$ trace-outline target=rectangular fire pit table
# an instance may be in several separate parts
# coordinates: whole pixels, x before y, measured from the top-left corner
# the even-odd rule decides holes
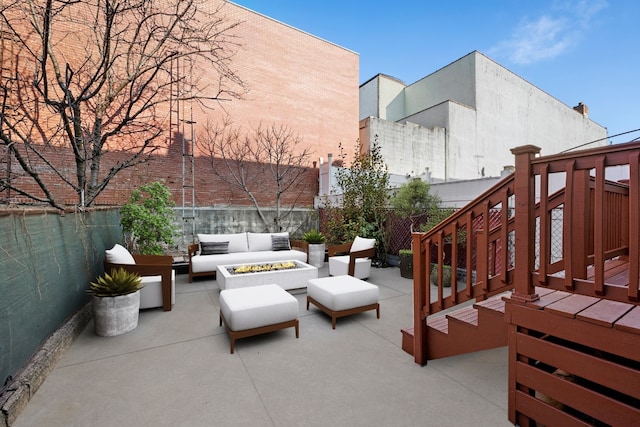
[[[293,261],[278,261],[254,263],[227,265],[217,267],[217,280],[221,290],[263,285],[270,284],[276,284],[286,290],[302,289],[306,289],[308,280],[313,279],[318,277],[318,269],[310,265],[299,261],[295,260]],[[270,264],[280,264],[289,262],[295,263],[296,268],[276,270],[245,273],[232,273],[233,269],[237,267]]]

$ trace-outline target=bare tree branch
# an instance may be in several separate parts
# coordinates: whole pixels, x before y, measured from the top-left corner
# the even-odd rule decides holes
[[[0,29],[3,45],[2,56],[3,70],[0,88],[3,105],[0,118],[0,143],[9,147],[24,171],[46,196],[42,197],[19,187],[9,178],[0,178],[0,187],[12,188],[24,195],[60,208],[62,202],[56,199],[48,187],[51,183],[42,177],[41,169],[56,175],[77,194],[79,200],[89,206],[119,172],[148,160],[150,155],[166,142],[160,137],[169,130],[167,124],[168,104],[171,98],[178,101],[193,101],[206,107],[219,98],[238,98],[244,91],[244,84],[229,66],[237,43],[230,31],[240,23],[227,20],[223,13],[224,1],[213,12],[207,0],[45,0],[22,0],[3,5],[0,9]],[[50,145],[73,151],[75,169],[72,173],[44,157],[37,146]],[[119,150],[127,153],[126,159],[110,165],[103,165],[105,152]],[[192,65],[190,76],[175,76],[173,66],[187,62]],[[28,153],[36,154],[34,161],[27,160]],[[205,71],[210,78],[205,81],[201,77]],[[174,89],[178,86],[183,89],[178,95]],[[4,70],[8,63],[11,71]]]
[[[306,190],[305,185],[308,181],[310,151],[308,148],[300,149],[302,138],[283,125],[260,126],[248,135],[243,135],[239,128],[234,127],[228,118],[221,123],[207,123],[204,134],[197,139],[198,148],[208,156],[213,173],[231,187],[241,190],[251,202],[267,230],[280,231],[284,230],[284,221],[291,213]],[[275,207],[275,215],[272,222],[265,215],[265,195],[270,195],[270,203],[266,203],[270,207]],[[283,201],[285,195],[294,200],[283,207]]]

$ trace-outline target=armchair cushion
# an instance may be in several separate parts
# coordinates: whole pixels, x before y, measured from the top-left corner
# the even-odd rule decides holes
[[[369,277],[371,266],[371,259],[375,254],[375,239],[367,239],[357,236],[351,245],[349,251],[349,255],[333,256],[338,253],[343,252],[348,244],[332,248],[329,248],[329,276],[351,275],[359,279],[365,279]]]
[[[356,252],[368,249],[375,247],[375,244],[376,240],[374,239],[368,239],[357,236],[356,236],[351,246],[350,252]]]
[[[133,265],[136,263],[134,258],[128,250],[122,246],[116,243],[112,249],[106,251],[106,262],[113,264],[120,264]]]

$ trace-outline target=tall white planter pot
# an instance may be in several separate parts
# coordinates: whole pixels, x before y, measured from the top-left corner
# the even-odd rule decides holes
[[[95,331],[98,336],[114,336],[126,333],[136,328],[138,323],[140,300],[140,290],[133,293],[121,296],[111,297],[93,297],[93,308]]]
[[[315,267],[320,268],[324,265],[325,253],[325,243],[320,243],[318,244],[308,244],[309,258],[309,264]]]

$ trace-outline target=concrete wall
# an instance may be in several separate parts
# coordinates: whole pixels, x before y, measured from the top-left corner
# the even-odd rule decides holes
[[[428,167],[433,180],[464,180],[499,176],[504,167],[514,163],[510,148],[530,144],[541,147],[543,156],[552,154],[593,141],[601,140],[591,146],[605,145],[606,129],[573,108],[564,104],[480,53],[473,52],[408,86],[393,97],[386,97],[380,92],[378,99],[370,101],[378,104],[379,116],[375,118],[361,118],[360,137],[365,145],[377,135],[391,174],[421,173]],[[366,104],[373,92],[368,85],[400,87],[394,79],[383,75],[379,75],[361,86],[361,91],[368,95],[361,100],[361,111],[372,112]],[[445,138],[435,137],[428,132],[418,136],[424,139],[421,145],[414,140],[416,123],[426,129],[442,126]]]
[[[276,232],[272,227],[267,227],[260,218],[255,208],[247,207],[199,207],[195,209],[194,233],[192,233],[191,225],[185,229],[180,222],[181,213],[180,209],[176,207],[176,224],[181,234],[175,240],[179,252],[186,253],[188,245],[197,241],[197,234],[216,234],[242,232],[248,231],[253,232]],[[299,208],[293,210],[283,222],[283,231],[288,231],[293,238],[301,238],[303,233],[313,228],[318,228],[318,220],[316,212],[312,209]],[[263,209],[267,222],[272,225],[275,211],[271,209]]]
[[[439,176],[444,174],[444,164],[446,133],[445,129],[440,127],[429,128],[412,123],[398,123],[369,117],[361,122],[361,140],[373,141],[377,135],[381,150],[381,154],[391,173],[405,175],[403,174],[418,175],[424,173],[427,168]]]
[[[78,213],[69,212],[64,215],[43,211],[14,210],[0,212],[0,296],[0,387],[9,376],[14,376],[37,350],[40,345],[70,316],[90,301],[85,291],[90,281],[95,279],[97,272],[101,273],[104,249],[121,240],[119,213],[115,210],[101,210]]]

